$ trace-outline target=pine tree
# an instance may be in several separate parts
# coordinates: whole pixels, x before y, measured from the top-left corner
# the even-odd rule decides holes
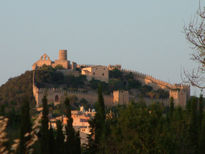
[[[56,140],[56,145],[57,149],[56,149],[58,154],[62,154],[61,153],[63,154],[64,152],[64,146],[65,148],[64,143],[64,135],[62,129],[62,122],[58,120],[56,123],[57,125]]]
[[[49,112],[48,109],[47,99],[45,95],[42,100],[43,106],[42,120],[41,125],[40,135],[41,135],[40,139],[41,153],[44,154],[50,154],[49,147],[49,135],[48,122],[49,122],[48,115]]]
[[[27,143],[31,136],[29,135],[31,131],[31,126],[32,128],[31,124],[30,115],[30,108],[28,100],[25,98],[24,98],[22,107],[21,108],[21,121],[20,136],[19,152],[20,154],[25,153],[27,153],[27,149],[26,144]]]

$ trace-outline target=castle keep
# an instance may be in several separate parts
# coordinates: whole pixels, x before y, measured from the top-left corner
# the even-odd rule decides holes
[[[67,50],[59,50],[59,58],[57,60],[53,61],[51,61],[50,57],[46,54],[45,54],[42,56],[41,57],[38,61],[33,64],[32,69],[33,70],[37,69],[38,68],[43,66],[44,65],[55,67],[59,65],[63,67],[65,69],[75,69],[76,67],[76,63],[74,62],[73,61],[71,65],[69,60],[67,60]]]
[[[51,66],[55,68],[56,66],[60,66],[65,69],[60,71],[65,75],[72,75],[74,76],[85,75],[88,81],[93,79],[102,81],[108,83],[109,81],[109,71],[117,69],[126,74],[132,73],[135,79],[140,81],[142,84],[151,86],[154,89],[162,89],[169,92],[169,97],[174,99],[175,105],[185,107],[186,103],[190,96],[190,86],[181,84],[171,84],[157,79],[149,75],[143,74],[138,72],[122,69],[120,65],[110,65],[106,66],[96,65],[78,65],[73,61],[71,65],[69,60],[67,60],[67,50],[59,50],[59,58],[53,62],[47,54],[45,54],[36,62],[32,65],[32,70],[34,70],[33,87],[33,94],[36,100],[37,106],[42,104],[41,100],[46,93],[49,104],[50,103],[59,103],[64,101],[65,97],[70,96],[75,96],[79,99],[86,99],[89,103],[93,104],[97,101],[98,97],[97,96],[97,92],[92,91],[85,92],[77,90],[78,91],[72,91],[66,90],[62,88],[38,88],[35,84],[35,70],[44,65]],[[116,90],[110,95],[104,95],[105,105],[110,106],[121,104],[127,104],[131,100],[137,101],[137,98],[133,97],[128,91]],[[78,69],[78,71],[75,70]],[[165,101],[168,102],[168,100]]]

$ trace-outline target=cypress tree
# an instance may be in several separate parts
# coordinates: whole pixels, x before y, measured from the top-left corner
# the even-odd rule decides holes
[[[96,113],[94,118],[91,123],[90,121],[91,130],[91,134],[88,138],[89,142],[89,152],[92,153],[96,153],[98,151],[103,151],[100,146],[100,142],[102,141],[104,137],[105,123],[105,109],[104,100],[102,92],[102,87],[103,86],[99,85],[98,90],[98,100],[95,105]]]
[[[48,122],[49,122],[48,115],[49,112],[48,109],[47,99],[45,95],[42,100],[43,106],[42,118],[41,125],[40,135],[41,135],[40,139],[41,153],[44,154],[50,154],[49,147],[49,135]]]
[[[198,145],[198,132],[199,128],[198,130],[197,110],[198,99],[196,98],[194,98],[191,102],[191,109],[190,122],[188,132],[189,133],[188,136],[188,148],[192,148],[190,150],[191,153],[197,153]]]
[[[174,110],[174,100],[172,96],[170,99],[170,114],[171,118],[172,118]]]
[[[56,150],[58,154],[62,154],[61,153],[63,154],[64,152],[64,135],[62,129],[62,122],[58,120],[56,123],[57,125],[56,140],[56,147],[57,149]]]
[[[95,127],[96,125],[95,118],[91,120],[90,119],[89,123],[91,130],[90,132],[92,133],[88,136],[88,145],[86,147],[86,153],[93,154],[97,153],[96,152],[96,150],[95,139],[94,141],[95,137]]]
[[[54,131],[51,124],[50,123],[49,136],[49,140],[50,154],[54,154],[58,153],[56,152],[58,148],[56,145],[56,143],[54,135]]]
[[[80,146],[76,144],[76,134],[72,124],[73,122],[73,120],[71,114],[71,109],[70,102],[69,98],[66,98],[65,101],[66,114],[67,120],[66,131],[67,139],[65,144],[66,148],[66,153],[69,154],[74,154],[74,153],[78,154],[76,150],[78,148],[75,148]]]
[[[21,121],[20,136],[19,152],[20,154],[25,153],[27,153],[26,143],[30,138],[31,136],[27,134],[30,134],[32,125],[31,127],[30,112],[30,108],[29,103],[27,99],[28,98],[24,98],[22,107],[21,108]]]
[[[203,106],[204,108],[203,103],[203,96],[201,93],[199,100],[199,131],[201,128],[203,116]]]
[[[77,154],[81,154],[81,145],[79,132],[76,132],[75,137],[75,153]]]
[[[205,118],[203,118],[202,123],[200,134],[199,141],[199,152],[200,154],[204,154],[205,152]]]

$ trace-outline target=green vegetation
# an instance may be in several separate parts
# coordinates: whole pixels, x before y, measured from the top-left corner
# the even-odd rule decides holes
[[[67,97],[65,101],[66,111],[67,122],[66,129],[67,141],[65,143],[65,149],[66,153],[70,154],[74,154],[74,153],[78,154],[81,153],[81,148],[80,143],[79,132],[75,132],[75,131],[72,124],[73,122],[73,120],[71,116],[71,110],[70,101]]]
[[[0,114],[2,115],[6,114],[10,117],[12,117],[9,123],[14,123],[20,119],[20,107],[21,109],[22,98],[25,97],[29,98],[29,103],[30,101],[31,105],[34,104],[32,97],[32,81],[33,75],[32,71],[28,71],[18,77],[12,78],[8,80],[8,82],[0,87]]]
[[[101,119],[102,122],[101,124],[105,123],[105,128],[101,133],[101,141],[98,137],[94,139],[94,141],[89,144],[87,149],[87,153],[118,153],[123,154],[134,153],[146,154],[150,153],[165,154],[176,154],[181,153],[188,154],[204,153],[204,145],[205,135],[204,137],[205,116],[203,112],[199,107],[202,101],[202,96],[200,99],[192,98],[185,109],[178,107],[174,108],[174,103],[172,98],[170,101],[170,107],[168,108],[159,103],[148,106],[146,106],[144,102],[132,103],[127,106],[120,106],[112,110],[111,118],[106,118],[106,120]],[[90,123],[95,125],[91,125],[94,130],[98,129],[102,130],[102,125],[96,125],[96,120],[100,120],[100,118],[95,117],[95,119]],[[199,117],[202,115],[203,120],[200,122]],[[95,135],[98,135],[97,131],[93,131]],[[93,147],[93,143],[97,142],[99,144],[95,144],[94,143],[95,147]],[[93,151],[93,149],[101,149],[99,150]],[[101,111],[97,111],[97,113]]]
[[[92,129],[91,130],[91,134],[88,139],[89,139],[88,153],[93,154],[94,154],[101,151],[103,154],[103,147],[101,145],[101,141],[105,140],[104,139],[105,123],[105,108],[104,101],[102,93],[102,89],[101,84],[98,89],[98,100],[95,105],[96,113],[94,118],[91,122],[90,120],[90,125]]]
[[[109,94],[113,92],[113,90],[126,90],[130,91],[134,89],[138,91],[138,96],[143,97],[147,97],[153,99],[165,99],[169,98],[169,92],[161,89],[155,90],[150,86],[148,85],[144,85],[138,80],[134,77],[133,73],[124,73],[121,71],[117,69],[110,71],[109,74],[110,79],[108,84],[106,83],[95,80],[90,81],[90,87],[94,88],[92,89],[97,89],[97,85],[100,84],[102,85],[104,93],[107,94]]]
[[[52,127],[49,128],[49,121],[48,116],[49,108],[46,97],[43,98],[43,115],[41,121],[41,128],[36,142],[33,146],[35,153],[48,153],[52,154],[57,153],[87,153],[91,154],[93,153],[97,154],[104,153],[121,153],[125,154],[130,153],[140,153],[144,154],[151,153],[165,153],[170,154],[187,153],[191,154],[200,153],[204,153],[205,129],[205,113],[203,112],[204,104],[202,94],[200,98],[192,97],[189,101],[185,109],[179,107],[175,107],[174,104],[173,99],[170,99],[170,106],[168,107],[158,103],[147,106],[146,107],[145,102],[139,102],[135,103],[133,102],[126,106],[119,106],[108,109],[105,108],[102,92],[102,85],[98,89],[98,101],[95,105],[96,113],[95,117],[90,122],[91,130],[91,134],[89,137],[89,142],[87,146],[81,147],[80,142],[79,133],[74,131],[72,124],[73,121],[71,117],[71,102],[68,98],[65,100],[64,107],[65,114],[68,118],[65,135],[62,130],[62,121],[57,121],[57,130],[52,129]],[[19,150],[24,151],[29,151],[25,145],[30,138],[25,138],[25,133],[32,131],[31,127],[29,111],[29,102],[24,100],[21,109],[21,128],[18,136],[20,140]],[[75,101],[74,96],[72,99]]]
[[[30,112],[30,105],[28,99],[24,98],[24,100],[22,104],[21,113],[21,120],[20,133],[20,137],[19,152],[20,154],[29,152],[27,151],[26,150],[26,143],[30,140],[31,136],[29,135],[25,136],[25,134],[30,134],[32,128],[31,127],[31,121],[30,117],[31,119]]]
[[[49,132],[48,121],[49,123],[48,114],[49,112],[48,107],[47,100],[46,96],[44,96],[42,101],[43,105],[42,119],[41,123],[40,138],[40,143],[41,153],[44,154],[49,154],[50,152],[51,146],[50,148],[49,139]]]
[[[111,94],[113,90],[128,90],[130,91],[135,88],[138,92],[138,96],[142,97],[157,98],[168,98],[169,94],[163,90],[153,90],[151,86],[146,85],[142,85],[141,82],[135,79],[132,73],[126,74],[122,73],[120,70],[116,70],[110,71],[110,79],[109,83],[102,82],[94,79],[88,82],[85,76],[73,77],[75,76],[64,76],[61,72],[57,71],[58,66],[57,68],[53,68],[49,66],[44,66],[35,71],[35,83],[39,88],[50,87],[60,87],[71,90],[76,90],[79,88],[87,90],[97,90],[98,84],[102,85],[104,95],[105,94]],[[9,116],[11,120],[9,121],[9,125],[15,125],[16,122],[20,122],[20,110],[22,101],[21,98],[25,97],[29,98],[29,102],[31,103],[31,107],[33,107],[35,103],[32,92],[33,71],[28,71],[23,74],[17,77],[9,79],[8,82],[0,87],[0,114]],[[70,104],[73,106],[73,103]],[[80,100],[75,102],[79,102]]]
[[[71,75],[69,76],[64,76],[63,73],[60,72],[50,66],[44,66],[35,71],[35,83],[39,88],[52,87],[50,88],[56,87],[56,88],[60,87],[69,88],[83,88],[85,84],[86,78],[87,77],[83,76],[75,77]]]

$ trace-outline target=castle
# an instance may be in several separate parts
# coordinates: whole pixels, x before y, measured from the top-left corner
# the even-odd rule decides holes
[[[46,54],[45,54],[42,56],[41,56],[40,60],[39,60],[32,65],[32,70],[34,70],[38,68],[43,66],[44,65],[55,67],[57,66],[61,66],[65,69],[73,69],[73,71],[76,67],[76,63],[74,62],[73,61],[71,65],[69,60],[67,60],[67,50],[59,50],[59,58],[57,60],[53,61],[51,61],[50,57]]]
[[[152,86],[155,89],[161,89],[169,91],[169,97],[173,98],[176,106],[180,106],[185,107],[186,103],[190,96],[190,86],[181,84],[172,84],[153,78],[152,76],[133,71],[122,69],[120,65],[110,65],[106,66],[96,65],[79,65],[73,61],[71,65],[69,60],[67,60],[67,50],[59,50],[59,56],[58,60],[51,61],[47,54],[44,54],[38,61],[33,64],[32,69],[34,71],[33,92],[37,105],[40,105],[42,99],[45,94],[47,95],[48,102],[59,103],[63,101],[65,97],[74,95],[80,99],[86,99],[90,103],[94,104],[97,100],[97,93],[95,92],[70,91],[60,88],[38,88],[35,84],[35,71],[36,69],[45,65],[56,67],[60,65],[64,68],[63,73],[66,74],[70,74],[78,76],[79,74],[87,76],[87,80],[93,79],[98,80],[109,83],[109,71],[116,69],[120,70],[124,73],[132,73],[135,79],[141,81],[143,84]],[[138,100],[131,96],[128,91],[116,90],[118,91],[113,91],[112,95],[104,95],[105,106],[112,106],[118,104],[127,104],[131,100]],[[77,68],[81,70],[80,73],[76,71]]]

